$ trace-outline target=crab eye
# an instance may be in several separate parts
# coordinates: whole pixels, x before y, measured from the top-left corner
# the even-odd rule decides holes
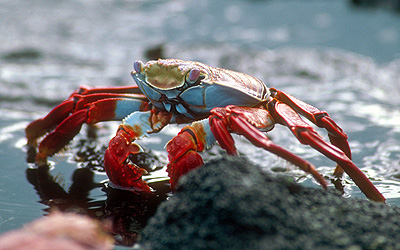
[[[142,72],[143,68],[143,62],[139,60],[136,60],[133,65],[135,71],[140,74]]]
[[[196,69],[191,69],[189,73],[187,74],[186,78],[186,82],[191,84],[196,83],[200,76],[200,70],[195,68]]]

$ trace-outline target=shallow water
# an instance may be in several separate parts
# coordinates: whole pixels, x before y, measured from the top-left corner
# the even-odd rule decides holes
[[[268,85],[289,93],[329,113],[348,135],[354,161],[371,179],[392,205],[400,205],[400,17],[396,12],[385,9],[359,9],[344,1],[159,1],[67,1],[21,1],[0,1],[0,157],[2,171],[0,177],[0,232],[14,229],[46,213],[47,205],[42,204],[34,188],[28,181],[25,173],[27,169],[24,130],[27,123],[44,115],[82,84],[97,86],[133,84],[129,73],[132,69],[132,62],[137,59],[147,60],[145,51],[162,44],[164,57],[198,60],[208,64],[248,73],[263,79]],[[311,178],[279,158],[249,145],[245,139],[236,136],[239,151],[269,171],[284,171],[309,186],[317,186]],[[299,144],[287,129],[278,126],[268,135],[278,144],[314,163],[320,172],[329,177],[336,165],[313,150]],[[51,159],[54,167],[51,172],[67,190],[72,183],[71,176],[76,167],[86,166],[87,162],[76,162],[80,139],[88,140],[85,128],[67,151]],[[176,125],[140,143],[161,158],[155,165],[163,166],[167,160],[162,146],[180,129]],[[113,134],[118,123],[107,123],[99,126],[97,141],[93,142],[97,153]],[[365,198],[350,179],[345,180],[345,196]],[[105,201],[106,195],[99,187],[88,192],[92,201]],[[152,174],[150,181],[164,180],[166,175],[163,168]],[[96,172],[93,180],[97,183],[107,179],[104,174]],[[222,151],[215,147],[206,157],[210,158]]]

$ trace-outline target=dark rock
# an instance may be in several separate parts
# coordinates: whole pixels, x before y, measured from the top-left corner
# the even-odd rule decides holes
[[[285,176],[274,177],[242,158],[229,158],[211,161],[203,167],[193,171],[182,178],[173,197],[161,204],[154,217],[150,219],[142,234],[141,244],[146,249],[294,249],[400,249],[400,208],[358,199],[348,199],[341,197],[336,191],[304,187],[296,184],[292,178]]]
[[[11,51],[3,55],[2,57],[4,60],[11,61],[31,60],[34,60],[38,59],[42,57],[42,53],[38,50],[34,48],[22,48],[22,49]]]

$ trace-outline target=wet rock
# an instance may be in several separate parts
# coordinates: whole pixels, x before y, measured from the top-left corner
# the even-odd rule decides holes
[[[22,250],[39,249],[44,250],[49,249],[70,250],[68,249],[83,250],[104,250],[113,249],[113,241],[112,237],[104,232],[98,221],[89,218],[82,215],[71,214],[58,212],[54,212],[46,217],[41,218],[25,226],[21,229],[3,234],[0,238],[0,250],[17,249]]]
[[[153,249],[338,249],[399,249],[400,208],[358,199],[345,199],[332,189],[328,191],[300,186],[291,177],[281,176],[274,177],[242,158],[230,158],[211,161],[203,167],[193,171],[181,179],[175,195],[160,205],[155,216],[149,222],[142,234],[141,244],[148,250]]]

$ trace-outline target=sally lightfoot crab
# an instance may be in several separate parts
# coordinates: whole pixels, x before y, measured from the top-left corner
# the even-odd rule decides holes
[[[351,160],[351,153],[346,134],[331,118],[327,113],[301,101],[292,96],[274,88],[268,88],[261,80],[246,74],[208,66],[202,63],[172,59],[158,60],[145,63],[138,61],[134,62],[134,70],[131,74],[137,85],[128,87],[94,88],[82,87],[43,118],[32,122],[25,128],[29,146],[36,147],[38,138],[48,133],[40,143],[36,157],[36,164],[46,164],[47,158],[62,149],[80,130],[83,123],[91,124],[103,121],[122,120],[115,137],[110,140],[104,159],[105,170],[111,182],[118,187],[146,191],[151,190],[142,179],[142,175],[145,171],[129,160],[129,156],[143,150],[134,141],[150,134],[158,132],[171,123],[189,123],[166,146],[169,162],[167,168],[172,190],[180,177],[191,170],[204,164],[198,152],[208,149],[216,142],[231,155],[236,155],[237,151],[231,133],[241,134],[255,145],[273,153],[292,163],[313,176],[323,187],[327,186],[326,182],[311,163],[278,146],[268,139],[264,132],[272,130],[275,124],[280,124],[289,128],[300,142],[310,146],[337,163],[335,174],[340,175],[344,170],[368,198],[375,201],[384,202],[385,198]],[[327,130],[330,142],[325,141],[310,125],[300,118],[299,114],[305,117],[317,126]]]

